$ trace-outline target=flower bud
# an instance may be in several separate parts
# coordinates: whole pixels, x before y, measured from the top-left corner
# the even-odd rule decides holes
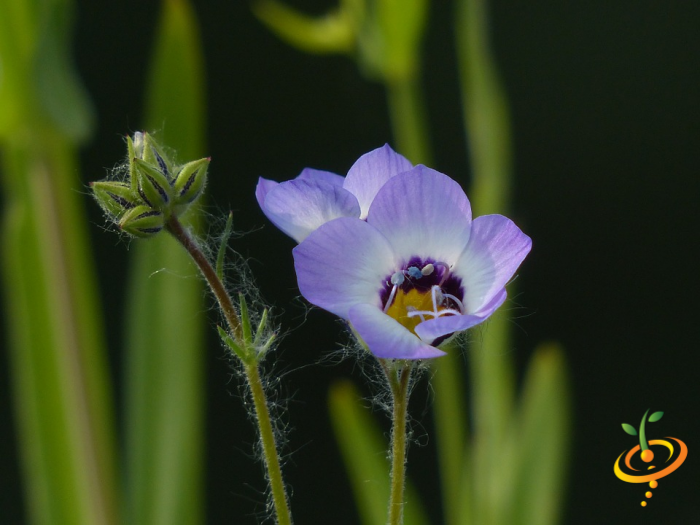
[[[101,181],[89,183],[95,198],[102,210],[114,219],[118,219],[124,213],[142,203],[139,197],[131,188],[128,184],[120,182]]]
[[[173,190],[170,182],[166,176],[161,170],[141,159],[135,158],[132,161],[138,181],[138,192],[142,199],[151,207],[160,211],[167,212],[172,204],[173,198]]]
[[[162,173],[170,180],[172,180],[173,164],[163,151],[161,147],[149,133],[143,132],[142,135],[143,139],[142,154],[136,157],[141,159],[145,162],[155,167],[159,168]]]
[[[184,164],[175,178],[174,185],[175,201],[177,206],[187,206],[196,200],[202,192],[205,186],[207,179],[207,170],[210,162],[210,158],[204,158]]]
[[[162,212],[144,205],[140,205],[131,209],[123,216],[119,222],[120,229],[136,237],[147,238],[159,233],[163,228],[165,224],[165,218]]]

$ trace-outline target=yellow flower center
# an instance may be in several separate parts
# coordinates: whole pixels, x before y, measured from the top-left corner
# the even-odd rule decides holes
[[[393,301],[385,313],[396,320],[410,331],[415,334],[414,330],[417,325],[426,320],[425,315],[422,320],[420,315],[409,316],[410,311],[432,312],[434,311],[432,295],[430,290],[426,291],[420,291],[414,288],[406,292],[398,289]],[[445,309],[445,306],[438,305],[438,312]],[[431,313],[429,318],[437,317]]]

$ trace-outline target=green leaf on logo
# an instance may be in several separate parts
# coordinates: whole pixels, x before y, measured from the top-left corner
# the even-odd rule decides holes
[[[623,422],[622,426],[623,430],[630,435],[636,436],[637,432],[635,428],[631,425]]]
[[[649,417],[648,421],[653,422],[659,421],[663,416],[664,414],[664,412],[660,411],[658,411],[654,413]]]

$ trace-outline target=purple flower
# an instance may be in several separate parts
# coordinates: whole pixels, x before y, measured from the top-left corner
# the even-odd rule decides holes
[[[302,242],[309,234],[323,224],[333,219],[341,217],[367,218],[369,207],[380,188],[392,177],[413,167],[409,161],[392,150],[390,146],[386,145],[360,157],[350,169],[345,178],[330,172],[306,168],[296,179],[280,183],[260,178],[256,190],[256,197],[262,210],[271,222],[281,230],[298,242]]]
[[[267,216],[285,232],[301,242],[293,251],[299,287],[303,296],[312,303],[345,319],[374,355],[380,358],[423,359],[445,355],[437,346],[453,334],[481,323],[503,303],[506,297],[505,286],[531,248],[531,240],[512,221],[500,215],[488,215],[472,220],[470,204],[461,187],[446,175],[421,165],[414,167],[386,146],[360,158],[345,179],[325,172],[303,172],[299,178],[274,187],[260,188],[271,183],[262,179],[258,186],[258,199]],[[271,200],[287,184],[285,199]],[[351,201],[356,199],[356,207],[342,207],[337,203]],[[322,185],[319,173],[333,181]],[[298,196],[297,205],[291,196]]]

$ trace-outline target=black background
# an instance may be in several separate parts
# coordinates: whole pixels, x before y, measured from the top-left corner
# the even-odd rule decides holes
[[[534,240],[533,251],[520,269],[518,301],[527,314],[518,320],[512,352],[521,374],[537,342],[554,339],[565,346],[573,388],[574,434],[564,523],[695,523],[699,514],[696,489],[699,424],[697,261],[700,146],[700,47],[698,2],[641,2],[634,0],[572,2],[495,0],[491,5],[493,45],[510,100],[514,135],[516,186],[514,219]],[[274,369],[284,373],[282,396],[288,402],[283,417],[291,427],[286,470],[297,523],[357,523],[357,517],[328,423],[326,397],[329,385],[338,378],[352,377],[362,384],[362,375],[352,363],[324,364],[320,360],[346,339],[332,316],[316,309],[308,315],[296,289],[291,253],[294,243],[270,225],[258,209],[253,194],[258,175],[286,181],[307,165],[344,174],[358,156],[391,140],[383,87],[363,79],[349,58],[305,55],[280,42],[254,19],[246,2],[198,2],[206,58],[210,168],[209,211],[215,215],[234,210],[237,230],[253,232],[236,241],[235,249],[249,258],[264,296],[282,312],[281,322],[290,331]],[[158,3],[130,1],[79,3],[75,50],[78,67],[98,111],[98,130],[82,153],[84,183],[100,178],[123,157],[123,134],[140,129],[145,76]],[[207,523],[258,523],[265,503],[260,467],[251,456],[254,437],[220,348],[212,336],[208,360]],[[435,154],[434,167],[468,186],[469,176],[456,75],[451,2],[433,2],[425,45],[424,82]],[[677,473],[662,480],[648,508],[638,506],[644,489],[617,480],[611,471],[615,457],[633,444],[620,428],[622,421],[636,424],[649,407],[667,413],[653,430],[683,439],[689,446],[689,459]],[[127,253],[123,244],[101,229],[102,220],[94,203],[88,203],[110,338],[111,362],[116,383],[120,385],[120,328]],[[440,518],[428,396],[423,382],[413,401],[422,445],[411,447],[409,468],[437,524]],[[3,523],[24,523],[6,375],[2,380],[2,491]],[[320,15],[333,3],[296,0],[294,5]]]

